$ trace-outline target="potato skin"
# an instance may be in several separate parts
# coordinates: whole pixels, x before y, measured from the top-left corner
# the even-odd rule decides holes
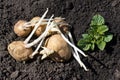
[[[55,53],[50,55],[49,57],[53,60],[59,62],[63,62],[68,61],[71,57],[71,48],[63,38],[62,38],[60,34],[55,34],[51,36],[46,40],[45,44],[45,48],[46,47],[55,51]]]
[[[42,25],[40,25],[35,32],[36,37],[37,36],[40,36],[42,34],[46,27],[46,24]],[[30,20],[30,21],[32,25],[36,24],[40,19],[40,17],[38,16],[34,17]],[[43,20],[43,22],[46,22],[46,20]],[[32,26],[32,30],[34,27],[35,26]]]
[[[31,25],[32,24],[33,25],[37,23],[40,19],[40,17],[38,16],[34,17],[30,20]],[[32,26],[32,30],[34,27],[35,26]]]
[[[32,48],[25,48],[25,43],[24,45],[23,41],[14,41],[8,45],[8,50],[11,56],[18,61],[25,61],[29,59],[29,55],[32,54],[33,51]]]
[[[27,35],[31,32],[32,28],[31,27],[24,29],[26,28],[22,28],[25,27],[23,25],[27,22],[24,20],[19,20],[14,26],[14,32],[18,35],[16,36],[24,37],[29,36]]]
[[[46,25],[40,25],[35,32],[36,37],[37,36],[40,36],[44,31],[46,27]]]

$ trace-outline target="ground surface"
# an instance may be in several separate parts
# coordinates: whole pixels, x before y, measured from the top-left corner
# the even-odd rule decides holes
[[[0,80],[120,80],[120,28],[120,0],[0,0]],[[36,59],[31,60],[24,64],[25,63],[15,61],[9,54],[7,50],[7,45],[11,42],[15,40],[22,40],[14,34],[13,30],[13,26],[17,21],[21,19],[30,20],[32,17],[37,16],[41,16],[47,8],[49,8],[49,12],[47,16],[48,17],[52,16],[51,15],[51,14],[55,14],[55,16],[60,16],[65,17],[67,22],[73,26],[73,27],[72,31],[75,39],[75,41],[77,41],[81,38],[81,34],[85,32],[85,31],[89,26],[90,21],[93,15],[97,13],[99,13],[105,18],[106,22],[110,29],[110,32],[114,34],[114,38],[107,46],[104,51],[95,50],[94,52],[85,52],[90,55],[89,56],[88,58],[81,57],[83,61],[90,70],[87,72],[84,71],[83,68],[80,68],[79,64],[72,58],[69,62],[65,63],[57,63],[50,60],[45,60],[41,62],[40,61],[40,57],[36,57]]]

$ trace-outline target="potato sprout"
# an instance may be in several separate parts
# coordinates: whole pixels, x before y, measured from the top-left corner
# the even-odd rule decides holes
[[[43,32],[45,29],[49,19],[43,19],[41,24],[37,29],[35,32],[36,37],[37,36],[40,36]],[[37,16],[37,17],[32,18],[32,19],[30,22],[32,26],[33,24],[32,28],[34,28],[35,24],[39,21],[40,17]],[[50,19],[53,20],[58,23],[60,24],[61,20],[62,22],[64,18],[58,17],[53,18],[55,19]]]

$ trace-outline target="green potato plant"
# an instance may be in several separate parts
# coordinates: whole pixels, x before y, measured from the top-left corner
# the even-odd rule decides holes
[[[105,25],[105,21],[103,17],[99,14],[95,14],[97,15],[93,16],[92,21],[91,19],[90,27],[87,31],[87,33],[83,34],[82,35],[82,39],[79,40],[77,44],[78,46],[79,47],[85,51],[87,51],[91,49],[93,51],[95,48],[96,45],[100,50],[104,50],[104,49],[106,45],[106,43],[111,41],[113,37],[113,35],[108,33],[109,28],[107,27],[109,26]]]

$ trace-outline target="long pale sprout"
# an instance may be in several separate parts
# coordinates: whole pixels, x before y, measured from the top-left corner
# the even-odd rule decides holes
[[[28,48],[38,43],[43,37],[45,37],[45,36],[48,33],[48,31],[50,28],[51,25],[53,25],[53,22],[51,22],[51,24],[50,24],[50,22],[52,18],[54,16],[53,14],[49,22],[48,23],[44,32],[36,39],[33,42],[26,44],[26,48]],[[50,24],[50,25],[49,25]]]
[[[89,71],[88,70],[84,64],[81,60],[81,59],[77,57],[80,55],[76,55],[76,54],[72,48],[72,52],[73,56],[77,61],[80,65],[82,67],[83,67],[85,71]]]
[[[74,48],[73,49],[75,50],[72,50],[72,53],[75,59],[77,60],[81,67],[83,67],[85,71],[89,71],[88,70],[84,64],[81,60],[77,50]],[[67,33],[69,37],[71,42],[75,45],[75,44],[72,37],[71,33],[68,31]],[[74,53],[74,51],[75,51],[75,52]]]
[[[26,39],[24,42],[26,44],[27,44],[37,29],[42,22],[42,21],[46,15],[48,11],[48,7],[47,9],[43,15],[40,19],[38,23],[36,24],[34,28],[30,34]]]
[[[87,56],[84,52],[79,49],[68,40],[63,34],[64,33],[60,33],[63,38],[70,46],[74,48],[79,52],[85,57],[87,57]]]
[[[52,15],[49,20],[47,24],[46,29],[43,34],[43,37],[41,34],[40,38],[39,36],[37,40],[36,38],[36,41],[34,42],[36,42],[40,41],[37,47],[34,52],[30,55],[30,58],[34,58],[32,57],[37,54],[39,49],[40,48],[42,44],[45,39],[46,35],[47,36],[49,28],[50,23],[54,15]],[[34,44],[33,42],[32,44]],[[39,40],[38,41],[38,39],[39,39]],[[42,39],[42,40],[41,41],[41,39]]]

